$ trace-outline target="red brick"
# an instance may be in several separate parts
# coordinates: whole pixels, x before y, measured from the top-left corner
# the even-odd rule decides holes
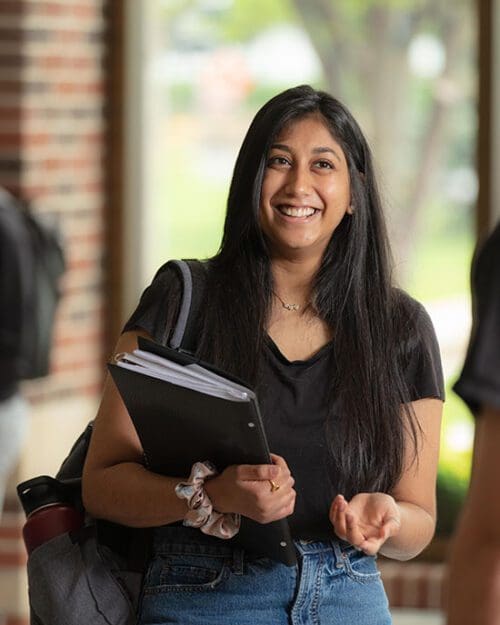
[[[64,336],[60,332],[54,343],[54,349],[58,349],[66,347],[84,344],[84,345],[93,344],[99,345],[102,341],[104,337],[103,334],[103,329],[97,330],[89,332],[85,332],[77,334],[76,332]]]
[[[14,107],[10,104],[4,107],[2,106],[1,97],[0,99],[0,119],[3,121],[17,120],[21,118],[22,114],[18,108]]]
[[[30,625],[30,621],[28,617],[20,617],[16,616],[6,615],[5,620],[5,625]]]
[[[14,28],[0,27],[0,40],[1,44],[10,43],[21,43],[23,39],[23,31],[19,28]]]
[[[88,31],[80,30],[60,30],[52,32],[52,37],[53,43],[59,42],[61,43],[73,45],[79,44],[80,45],[88,41],[89,35]]]
[[[23,137],[20,131],[18,132],[0,132],[0,145],[4,151],[6,147],[10,148],[11,147],[20,148],[22,143]]]
[[[26,554],[23,550],[18,552],[0,552],[0,569],[3,569],[13,567],[18,567],[26,564],[27,558]]]
[[[25,57],[20,54],[12,54],[0,53],[0,68],[18,68],[24,65],[26,60]]]
[[[16,16],[22,15],[25,11],[25,7],[24,7],[23,3],[18,0],[2,0],[0,3],[0,15],[5,16],[9,15]]]
[[[76,16],[82,18],[101,18],[103,13],[102,9],[98,8],[97,4],[77,4],[70,8],[71,13]]]
[[[8,94],[18,94],[22,88],[22,84],[20,80],[0,80],[0,92],[4,96]],[[0,31],[0,39],[2,36],[1,29]]]
[[[53,93],[65,95],[70,94],[85,94],[98,95],[103,93],[104,85],[103,81],[91,82],[71,82],[61,82],[53,85],[52,88]]]
[[[57,15],[62,15],[68,11],[62,2],[38,2],[32,7],[38,13],[52,16]]]
[[[0,525],[0,540],[4,540],[9,539],[9,540],[22,538],[22,525],[8,526]],[[24,524],[24,519],[23,522]]]

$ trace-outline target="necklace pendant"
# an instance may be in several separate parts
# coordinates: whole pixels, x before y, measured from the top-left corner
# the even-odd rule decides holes
[[[293,304],[283,303],[283,307],[288,310],[291,311],[298,311],[299,309],[299,305],[297,304]]]

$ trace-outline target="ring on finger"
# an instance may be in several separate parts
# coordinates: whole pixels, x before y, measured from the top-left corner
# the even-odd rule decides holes
[[[268,480],[270,484],[271,488],[270,490],[271,492],[275,492],[275,491],[279,490],[280,486],[280,485],[276,483],[276,482],[272,480]]]

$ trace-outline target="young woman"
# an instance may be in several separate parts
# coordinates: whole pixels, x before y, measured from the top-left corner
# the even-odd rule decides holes
[[[340,624],[386,625],[392,621],[375,562],[377,552],[403,561],[418,554],[431,540],[435,525],[435,487],[443,387],[438,349],[429,317],[420,305],[392,285],[386,234],[369,148],[356,122],[343,105],[327,94],[302,85],[275,96],[257,113],[244,140],[233,173],[221,250],[208,264],[207,291],[197,352],[200,357],[250,382],[256,387],[274,464],[230,466],[204,483],[204,494],[218,513],[239,513],[264,524],[287,516],[300,560],[296,568],[241,551],[231,543],[181,524],[189,509],[174,488],[188,476],[162,476],[147,471],[141,462],[141,447],[129,417],[111,381],[107,383],[84,473],[84,500],[91,514],[130,526],[155,527],[153,553],[145,578],[139,624],[225,625]],[[170,272],[161,268],[126,327],[117,345],[118,352],[135,349],[138,334],[164,343],[175,316],[179,288]]]

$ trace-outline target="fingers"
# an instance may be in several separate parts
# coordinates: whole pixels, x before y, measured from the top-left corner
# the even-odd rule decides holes
[[[265,482],[255,483],[249,488],[252,492],[251,504],[247,515],[258,522],[264,524],[280,519],[284,518],[292,514],[295,506],[296,492],[293,488],[293,478],[290,477],[286,484],[280,485],[279,490],[272,490],[269,484]]]
[[[295,482],[284,459],[274,454],[272,456],[273,464],[247,465],[234,465],[228,469],[233,481],[233,509],[258,522],[263,524],[283,518],[292,514],[295,506],[296,493],[293,487]]]
[[[397,534],[400,528],[400,521],[398,516],[388,516],[383,521],[374,519],[361,510],[356,511],[353,499],[349,504],[342,495],[337,495],[333,501],[330,510],[330,520],[339,539],[345,540],[368,555],[375,555],[388,538]]]
[[[367,537],[363,531],[356,515],[350,510],[349,505],[342,495],[337,495],[332,504],[330,514],[330,519],[334,527],[336,535],[341,539],[346,541],[361,549],[360,545],[366,542]]]
[[[347,540],[347,530],[345,513],[347,510],[347,503],[342,495],[337,495],[333,501],[330,510],[330,520],[338,537],[344,540]]]
[[[345,516],[347,541],[358,548],[363,549],[362,545],[367,541],[368,537],[361,529],[361,527],[357,519],[352,513],[346,512]]]
[[[288,470],[288,466],[284,458],[276,454],[272,453],[270,455],[273,463],[283,469]]]
[[[385,542],[389,537],[394,536],[399,532],[401,525],[399,518],[393,517],[388,517],[381,528],[381,536]]]
[[[236,469],[236,479],[243,481],[254,481],[273,480],[277,480],[281,472],[280,466],[263,464],[261,465],[238,465]]]
[[[286,462],[282,457],[275,454],[271,454],[272,464],[248,465],[239,465],[237,468],[237,479],[244,481],[249,481],[253,480],[258,481],[274,481],[277,486],[288,485],[293,486],[294,480],[290,483],[291,474]]]

